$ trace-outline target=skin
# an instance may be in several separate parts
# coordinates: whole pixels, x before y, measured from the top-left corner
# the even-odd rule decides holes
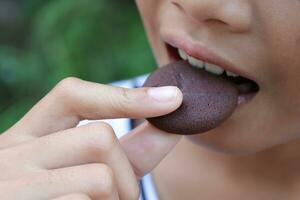
[[[99,122],[77,127],[78,122],[83,119],[100,119],[129,117],[134,118],[141,118],[166,114],[178,108],[182,100],[182,95],[179,89],[175,87],[165,87],[154,90],[150,88],[128,89],[93,83],[88,82],[74,78],[68,78],[58,83],[54,89],[39,102],[16,124],[0,136],[0,199],[11,200],[21,199],[26,200],[42,200],[46,199],[65,200],[73,199],[80,200],[128,200],[139,199],[139,189],[138,180],[145,174],[151,171],[179,141],[181,137],[165,133],[153,127],[145,122],[118,141],[113,130],[109,125],[103,122]],[[153,149],[149,154],[149,149]]]
[[[300,142],[300,91],[299,87],[300,61],[299,53],[300,49],[300,2],[296,0],[285,1],[279,0],[150,0],[136,0],[140,12],[144,23],[153,52],[160,67],[170,62],[164,39],[166,35],[178,36],[184,34],[189,40],[211,49],[234,64],[237,68],[245,72],[260,85],[260,90],[256,97],[249,102],[238,107],[232,116],[221,126],[205,134],[185,137],[154,171],[155,180],[161,199],[262,199],[298,199],[300,178],[299,170]]]
[[[184,32],[192,39],[206,45],[231,61],[239,68],[253,76],[260,86],[260,91],[253,100],[239,107],[232,116],[223,125],[212,131],[202,135],[183,137],[164,133],[145,123],[141,125],[118,141],[111,127],[104,123],[95,123],[80,127],[75,127],[81,119],[98,119],[127,117],[134,118],[144,118],[166,114],[178,108],[182,100],[182,95],[177,88],[171,98],[166,98],[166,92],[156,92],[156,98],[148,95],[155,93],[149,88],[125,89],[83,81],[75,78],[63,80],[16,124],[0,136],[0,199],[16,200],[21,198],[27,200],[55,199],[138,200],[138,179],[155,168],[153,175],[160,196],[162,200],[206,199],[299,199],[300,167],[299,159],[300,99],[299,87],[300,59],[298,55],[300,51],[300,11],[300,2],[296,0],[284,1],[278,0],[136,0],[158,65],[162,66],[170,62],[161,35],[171,32],[175,34]],[[156,100],[162,96],[165,100]]]

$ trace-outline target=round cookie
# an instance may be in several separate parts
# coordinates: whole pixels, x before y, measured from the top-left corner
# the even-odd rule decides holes
[[[193,68],[187,61],[179,61],[160,68],[154,72],[148,77],[143,86],[146,87],[173,86],[177,86],[183,93],[183,101],[181,106],[175,111],[166,115],[146,119],[156,127],[167,132],[182,135],[189,135],[203,133],[218,126],[232,114],[237,105],[238,97],[238,91],[235,85],[221,76],[214,75],[202,69]]]

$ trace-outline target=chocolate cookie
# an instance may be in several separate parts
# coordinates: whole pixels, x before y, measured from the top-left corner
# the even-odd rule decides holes
[[[156,127],[167,132],[184,135],[189,135],[203,133],[218,126],[232,114],[237,105],[238,97],[238,91],[235,85],[221,76],[214,75],[202,69],[193,68],[187,61],[179,61],[160,68],[151,74],[145,82],[143,87],[173,86],[177,86],[183,93],[183,101],[181,106],[175,111],[166,115],[146,119]]]

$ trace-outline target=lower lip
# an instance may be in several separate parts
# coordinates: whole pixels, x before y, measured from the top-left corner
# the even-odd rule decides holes
[[[242,105],[249,102],[250,101],[256,96],[257,92],[252,92],[254,93],[244,94],[239,94],[238,97],[238,106]]]
[[[240,106],[249,102],[256,96],[257,92],[253,92],[251,93],[243,94],[239,94],[238,97],[238,106]],[[181,60],[183,60],[178,56],[177,52],[175,52],[173,48],[168,48],[168,54],[170,63],[171,62],[175,62]]]

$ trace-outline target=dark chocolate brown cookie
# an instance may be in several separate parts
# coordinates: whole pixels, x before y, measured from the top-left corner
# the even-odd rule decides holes
[[[197,69],[193,67],[186,61],[179,61],[160,68],[150,75],[144,84],[145,87],[172,86],[176,86],[183,92],[183,103],[177,110],[169,114],[163,116],[148,118],[147,120],[156,127],[167,132],[176,134],[187,135],[203,133],[218,126],[232,114],[237,105],[238,95],[238,91],[234,84],[220,76],[214,75],[202,69]]]

